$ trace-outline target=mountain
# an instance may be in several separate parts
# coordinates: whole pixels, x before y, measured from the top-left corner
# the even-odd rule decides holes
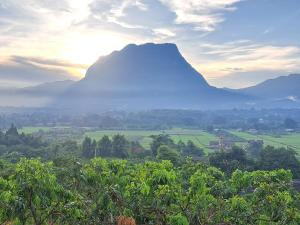
[[[267,80],[257,85],[237,90],[241,93],[243,93],[249,95],[255,96],[272,99],[290,99],[294,98],[299,99],[300,97],[300,74],[293,74],[286,76],[282,76],[272,79]]]
[[[241,89],[235,90],[237,92],[242,94],[254,96],[260,98],[263,102],[267,102],[268,105],[277,106],[275,107],[286,106],[291,107],[296,106],[300,106],[300,74],[292,74],[287,76],[282,76],[272,79],[267,80],[257,85]]]
[[[45,83],[35,86],[27,87],[19,89],[16,91],[20,94],[41,96],[50,97],[58,96],[64,92],[72,85],[76,82],[72,80],[64,80],[62,81],[58,81]]]
[[[188,108],[190,109],[225,108],[250,100],[247,96],[216,88],[209,85],[200,73],[199,73],[188,63],[180,53],[176,45],[172,44],[160,44],[146,43],[148,44],[138,45],[131,44],[119,51],[114,51],[110,55],[99,58],[87,71],[85,78],[77,82],[58,99],[55,106],[79,110],[84,110],[91,111],[101,109],[126,109],[130,110],[143,109],[161,109],[166,108],[170,109],[174,108],[179,109]]]
[[[76,81],[68,80],[63,81],[58,81],[40,84],[40,85],[21,88],[8,88],[0,89],[0,98],[1,106],[27,107],[37,107],[46,106],[63,93]]]
[[[95,112],[103,110],[136,110],[159,109],[220,109],[252,107],[265,108],[300,107],[300,73],[271,79],[251,87],[240,89],[220,89],[209,85],[202,75],[189,64],[180,53],[176,45],[172,44],[158,44],[148,43],[140,45],[131,44],[119,51],[115,51],[108,55],[101,57],[88,69],[85,77],[77,82],[68,80],[42,84],[37,86],[15,89],[0,89],[0,100],[1,106],[50,107],[57,109],[65,109],[75,112]]]

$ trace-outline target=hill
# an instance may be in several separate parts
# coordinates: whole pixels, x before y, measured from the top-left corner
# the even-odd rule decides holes
[[[267,80],[257,85],[241,89],[239,89],[239,93],[240,92],[250,95],[272,99],[281,98],[281,99],[294,97],[296,98],[300,98],[300,87],[299,89],[300,81],[300,74],[293,74],[286,76],[282,76],[272,79]]]
[[[76,83],[66,92],[61,96],[57,102],[56,106],[72,109],[82,109],[92,111],[100,109],[127,109],[131,110],[140,109],[156,109],[171,108],[181,109],[226,108],[250,100],[246,96],[210,86],[199,72],[196,71],[184,58],[180,53],[176,45],[172,44],[159,44],[147,43],[149,44],[138,45],[130,44],[120,51],[114,51],[109,56],[102,57],[89,68],[84,78]]]
[[[60,81],[45,83],[39,85],[21,88],[13,88],[15,89],[8,88],[0,89],[0,96],[1,106],[27,107],[37,107],[46,106],[56,98],[66,91],[75,81],[69,80],[63,80],[65,81]]]
[[[293,74],[286,76],[282,76],[272,79],[267,80],[257,85],[241,89],[235,90],[236,92],[247,95],[254,96],[260,98],[263,102],[267,102],[267,105],[270,105],[278,107],[292,107],[299,106],[300,104],[300,74]]]

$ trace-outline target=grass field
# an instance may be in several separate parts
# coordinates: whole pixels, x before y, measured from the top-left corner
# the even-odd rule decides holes
[[[48,131],[52,128],[48,127],[38,126],[40,127],[24,127],[18,130],[21,134],[22,132],[26,134],[30,134],[40,131],[38,130]]]
[[[120,134],[125,136],[128,139],[132,141],[139,141],[146,149],[150,149],[150,144],[152,140],[150,135],[156,135],[164,133],[169,135],[176,142],[180,141],[186,142],[189,140],[193,141],[196,145],[204,149],[206,153],[213,151],[209,147],[209,142],[211,141],[218,140],[218,137],[212,134],[206,132],[202,130],[192,129],[186,129],[176,128],[176,129],[156,131],[140,130],[110,130],[88,131],[77,141],[81,142],[84,137],[87,136],[93,139],[100,140],[105,134],[111,137],[116,134]],[[277,147],[290,147],[296,150],[300,154],[300,133],[295,134],[283,135],[277,137],[269,135],[256,135],[245,132],[233,131],[229,131],[234,135],[242,138],[246,140],[245,142],[235,143],[240,146],[246,144],[247,140],[255,140],[262,139],[264,142],[265,146],[269,145]],[[36,132],[40,130],[47,131],[53,129],[49,127],[25,127],[21,129],[20,128],[20,132],[28,133],[32,133]]]
[[[177,129],[158,131],[151,131],[129,130],[106,130],[87,132],[84,135],[97,140],[101,139],[105,135],[112,136],[116,134],[120,134],[126,136],[130,140],[135,141],[139,141],[146,149],[150,149],[150,144],[152,140],[150,135],[156,135],[164,133],[169,135],[176,142],[180,141],[186,142],[189,140],[193,141],[196,145],[204,149],[205,153],[211,151],[208,147],[209,142],[213,140],[217,140],[218,137],[200,130],[195,130],[181,129],[177,128]]]
[[[260,139],[264,141],[264,145],[266,146],[269,145],[277,147],[289,147],[295,149],[300,155],[300,135],[299,133],[295,134],[291,134],[278,136],[264,135],[255,135],[244,132],[230,131],[233,134],[240,137],[245,139],[246,140],[255,140]]]

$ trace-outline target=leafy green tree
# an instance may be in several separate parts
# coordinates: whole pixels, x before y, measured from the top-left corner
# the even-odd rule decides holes
[[[176,150],[171,148],[166,145],[161,145],[158,149],[157,159],[162,160],[170,160],[172,163],[177,165],[178,164],[180,160],[180,156]]]
[[[168,224],[169,221],[177,220],[175,218],[172,220],[172,216],[178,215],[178,207],[181,200],[181,184],[178,179],[177,174],[171,162],[167,161],[163,161],[158,163],[154,162],[147,162],[144,164],[135,165],[130,174],[131,179],[129,180],[130,184],[126,188],[125,196],[127,200],[127,204],[133,216],[136,220],[138,224]]]
[[[189,140],[186,145],[185,148],[182,149],[182,154],[186,156],[189,156],[200,157],[204,156],[204,152],[203,149],[197,147],[193,142]]]
[[[124,201],[122,196],[125,191],[127,177],[125,168],[126,164],[126,161],[116,160],[108,161],[104,159],[98,158],[94,158],[90,163],[85,165],[82,170],[82,175],[84,184],[81,190],[82,194],[86,200],[86,204],[84,208],[85,215],[84,217],[83,224],[114,224],[114,220],[116,216],[122,214],[123,211]]]
[[[156,157],[158,152],[158,148],[162,145],[165,145],[171,147],[176,147],[173,140],[171,139],[169,135],[165,134],[161,134],[157,135],[153,135],[151,136],[152,140],[151,145],[151,149],[154,156]]]
[[[293,149],[285,148],[275,148],[270,146],[266,146],[268,147],[264,148],[260,155],[258,164],[258,168],[264,170],[285,169],[290,169],[295,177],[298,178],[300,177],[300,163],[298,159],[297,158],[297,154]]]
[[[79,147],[76,141],[68,140],[63,142],[62,142],[59,147],[60,147],[60,151],[64,154],[71,155],[71,156],[75,156],[77,155],[79,151]]]
[[[5,135],[8,136],[14,136],[18,137],[19,135],[18,131],[15,125],[13,124],[11,124],[10,128],[6,131]]]
[[[169,224],[172,225],[189,225],[189,223],[186,217],[181,214],[178,214],[174,216],[170,216],[169,219]]]
[[[249,152],[249,155],[255,158],[255,159],[259,157],[260,154],[263,149],[263,144],[265,143],[261,140],[252,140],[254,141],[250,141],[249,140],[248,145],[246,150],[248,154]]]
[[[96,146],[96,142],[90,138],[89,137],[85,137],[85,138],[82,143],[82,153],[83,157],[87,158],[91,158],[95,156]]]
[[[81,213],[74,203],[76,199],[70,192],[66,190],[60,185],[58,183],[52,169],[52,164],[50,163],[43,164],[38,160],[34,159],[32,160],[22,159],[16,166],[15,174],[7,181],[0,181],[1,185],[1,195],[0,197],[6,206],[5,207],[5,212],[2,211],[2,216],[5,214],[4,218],[19,222],[22,224],[29,224],[42,225],[50,223],[59,223],[70,224],[80,218]],[[69,223],[65,221],[69,219]]]
[[[246,170],[253,169],[254,165],[254,164],[247,156],[246,151],[236,146],[234,146],[231,150],[227,151],[223,151],[210,154],[209,157],[209,161],[210,165],[214,166],[220,169],[228,174],[231,174],[234,170],[239,169]]]
[[[104,135],[99,141],[97,145],[98,146],[97,148],[99,155],[99,156],[108,157],[112,155],[112,142],[108,136],[106,135]]]
[[[112,155],[115,157],[121,158],[125,158],[128,157],[129,145],[129,144],[124,135],[123,135],[118,134],[113,136],[112,145]]]
[[[137,224],[176,225],[213,225],[217,224],[240,225],[272,225],[296,225],[300,224],[300,194],[292,188],[292,171],[281,169],[270,171],[249,171],[235,170],[229,175],[214,167],[211,167],[204,163],[187,158],[175,167],[169,160],[163,160],[159,162],[148,161],[142,162],[111,159],[95,158],[89,161],[85,160],[81,162],[73,158],[56,158],[54,162],[43,163],[38,159],[22,159],[17,165],[0,161],[0,169],[4,169],[4,173],[0,171],[0,224],[47,225],[71,224],[82,225],[93,225],[98,224],[115,225],[119,217],[131,222],[135,220]],[[234,159],[242,162],[243,157],[239,155]],[[161,145],[160,148],[173,149],[168,146]]]

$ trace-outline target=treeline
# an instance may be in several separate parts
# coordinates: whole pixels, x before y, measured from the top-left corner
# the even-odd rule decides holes
[[[100,158],[96,158],[89,162],[82,163],[76,160],[65,160],[43,163],[37,159],[23,159],[16,164],[10,164],[0,161],[0,224],[47,225],[72,224],[127,225],[153,225],[246,225],[258,225],[283,224],[296,225],[300,224],[300,195],[291,188],[292,176],[291,172],[285,170],[244,172],[236,169],[229,178],[221,170],[188,160],[183,162],[179,167],[174,167],[170,161],[135,163],[122,160],[108,160]]]
[[[14,122],[18,127],[27,126],[46,126],[91,127],[101,129],[123,129],[160,130],[169,129],[173,127],[189,128],[206,129],[210,130],[215,128],[220,129],[241,129],[246,130],[251,129],[255,129],[262,132],[282,132],[286,129],[293,129],[300,130],[300,109],[244,109],[222,110],[207,111],[191,110],[157,110],[137,112],[126,112],[118,111],[104,112],[96,114],[88,114],[84,115],[68,114],[53,112],[49,109],[36,112],[25,112],[19,111],[18,113],[8,112],[0,114],[0,128],[9,128],[11,122]]]
[[[140,156],[145,153],[145,150],[138,141],[128,141],[125,137],[125,136],[117,134],[118,135],[115,135],[111,138],[105,135],[98,142],[95,140],[90,139],[92,138],[87,137],[83,140],[81,148],[82,148],[82,156],[86,158],[91,158],[99,156],[105,157],[128,158],[130,155],[135,157]]]
[[[58,142],[45,142],[36,137],[22,133],[20,134],[15,126],[13,125],[4,133],[0,133],[0,158],[4,159],[10,162],[18,162],[22,157],[33,158],[39,157],[43,160],[54,160],[62,158],[79,158],[87,160],[96,157],[126,159],[138,161],[150,160],[154,161],[161,160],[170,160],[175,166],[179,166],[188,156],[195,161],[199,161],[206,162],[210,165],[221,169],[225,174],[230,176],[232,172],[237,169],[245,171],[266,170],[284,169],[291,170],[294,178],[300,178],[300,163],[297,157],[297,153],[293,149],[283,148],[275,148],[270,146],[264,147],[262,143],[258,142],[254,142],[245,149],[235,146],[229,150],[219,151],[206,155],[203,150],[197,146],[191,141],[184,142],[180,141],[176,143],[171,139],[169,135],[163,134],[151,136],[152,140],[150,144],[150,149],[146,149],[137,141],[129,141],[125,136],[117,134],[111,137],[104,135],[101,139],[97,141],[86,136],[81,143],[73,140]]]
[[[293,149],[283,148],[277,148],[270,146],[263,148],[259,151],[255,157],[245,150],[241,148],[234,146],[231,150],[213,153],[209,155],[208,159],[210,165],[214,166],[220,169],[224,172],[229,175],[237,169],[245,171],[266,170],[286,169],[291,171],[293,175],[293,178],[300,178],[300,163],[297,157],[297,153]]]
[[[47,142],[38,137],[29,134],[19,133],[17,129],[13,124],[5,133],[0,132],[0,158],[13,162],[17,162],[20,158],[25,157],[29,158],[34,157],[39,157],[45,160],[53,160],[57,158],[77,158],[90,159],[99,156],[108,158],[135,159],[157,159],[169,159],[174,163],[178,163],[185,157],[190,156],[198,159],[204,156],[203,150],[195,145],[191,140],[186,143],[181,142],[175,143],[169,136],[164,134],[151,136],[152,140],[151,145],[151,149],[146,149],[137,141],[130,141],[123,135],[118,134],[111,137],[105,135],[98,141],[85,136],[84,140],[81,143],[75,140],[57,141]]]
[[[105,157],[128,158],[149,158],[166,159],[171,160],[174,164],[179,163],[182,158],[188,156],[199,159],[205,155],[203,149],[199,148],[190,140],[185,143],[180,140],[177,144],[171,139],[169,135],[164,134],[156,135],[151,135],[152,141],[150,144],[151,148],[151,151],[147,150],[137,141],[129,141],[122,135],[119,134],[111,136],[113,137],[111,138],[105,135],[97,142],[97,141],[87,137],[83,140],[82,145],[82,156],[86,158],[92,158],[98,156]]]
[[[41,152],[44,152],[48,145],[39,138],[30,135],[26,135],[23,133],[20,134],[17,129],[14,125],[10,125],[12,126],[4,133],[0,131],[0,157],[3,158],[13,161],[17,161],[22,157],[26,156],[27,157],[34,157],[41,156]]]

